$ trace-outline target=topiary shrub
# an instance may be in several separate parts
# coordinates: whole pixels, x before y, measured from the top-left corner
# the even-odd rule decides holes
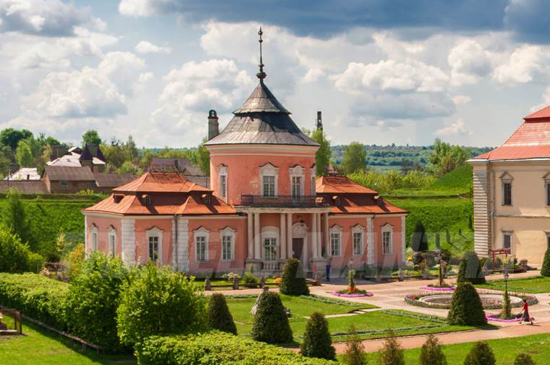
[[[350,330],[349,328],[346,344],[346,351],[343,356],[343,360],[345,364],[350,365],[367,365],[367,356],[364,352],[364,346],[361,340],[357,334],[355,326],[351,325]]]
[[[223,332],[231,333],[237,335],[237,330],[232,316],[227,305],[226,300],[224,295],[219,293],[215,293],[210,296],[209,301],[207,314],[209,327]]]
[[[423,252],[428,250],[428,237],[426,233],[425,227],[419,218],[416,222],[413,232],[411,236],[411,246],[415,252]]]
[[[117,328],[119,337],[122,344],[132,346],[140,342],[147,337],[160,334],[193,332],[207,328],[206,318],[206,299],[200,292],[199,288],[193,280],[173,271],[167,267],[159,268],[151,264],[138,267],[130,274],[130,280],[123,286],[120,303],[117,313]]]
[[[404,357],[404,353],[401,347],[395,338],[393,332],[390,332],[390,335],[384,342],[383,348],[379,352],[379,365],[405,365]]]
[[[485,325],[487,322],[480,298],[475,288],[471,283],[463,282],[464,283],[459,283],[452,297],[451,308],[448,314],[448,322],[453,325]]]
[[[429,335],[427,340],[421,349],[420,360],[420,365],[447,365],[447,361],[445,356],[442,351],[441,345],[439,343],[438,339],[433,335]]]
[[[457,283],[466,282],[470,282],[473,284],[483,284],[487,282],[483,273],[481,262],[479,258],[475,252],[466,252],[460,263],[457,281]]]
[[[515,365],[536,365],[536,364],[530,355],[523,353],[520,354],[519,353],[515,359],[514,364]]]
[[[472,348],[468,354],[464,362],[464,365],[496,365],[496,361],[492,350],[489,345],[485,342],[477,342]]]
[[[329,360],[335,360],[335,350],[332,345],[331,336],[329,331],[328,324],[323,314],[315,311],[311,316],[307,323],[303,339],[300,349],[303,356],[321,358]]]
[[[265,292],[260,297],[257,307],[252,330],[252,337],[254,340],[272,344],[289,343],[293,341],[293,337],[285,310],[278,294],[276,293]]]
[[[546,250],[545,254],[542,267],[541,270],[541,275],[546,277],[550,277],[550,247]]]
[[[283,294],[295,296],[305,295],[309,295],[309,289],[308,289],[304,272],[303,273],[301,262],[297,259],[294,258],[287,260],[283,271],[282,280],[280,288],[280,292]]]

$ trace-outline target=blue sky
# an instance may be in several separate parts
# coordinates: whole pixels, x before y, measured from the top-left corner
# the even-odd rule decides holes
[[[95,127],[105,139],[117,138],[124,140],[131,134],[141,147],[187,147],[197,145],[206,133],[208,109],[217,109],[222,127],[231,119],[231,112],[239,106],[255,87],[258,58],[257,30],[261,25],[264,29],[267,84],[288,109],[299,126],[312,129],[317,110],[323,110],[325,129],[334,145],[358,141],[367,144],[431,144],[435,138],[466,145],[495,146],[500,144],[520,125],[523,116],[550,103],[550,2],[542,0],[263,0],[73,0],[0,0],[0,127],[28,128],[35,132],[44,132],[76,144],[85,130]]]

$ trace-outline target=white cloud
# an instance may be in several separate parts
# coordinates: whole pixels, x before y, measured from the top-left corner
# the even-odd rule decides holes
[[[469,103],[472,100],[470,96],[462,95],[458,95],[454,97],[452,99],[455,104],[456,105],[460,105]]]
[[[514,51],[506,62],[500,65],[494,70],[493,77],[497,82],[504,84],[520,84],[527,83],[533,80],[536,74],[542,72],[548,73],[548,68],[547,64],[550,59],[550,51],[546,48],[540,46],[524,45]]]
[[[139,53],[145,54],[152,53],[160,53],[169,54],[172,52],[172,48],[164,46],[158,46],[147,41],[141,41],[136,45],[135,50]]]
[[[491,72],[492,67],[488,53],[483,48],[476,40],[467,39],[459,42],[450,52],[448,58],[448,62],[452,69],[451,72],[451,82],[452,86],[459,86],[467,84],[474,84],[480,81],[485,76]]]
[[[302,81],[306,83],[310,83],[318,81],[326,76],[325,72],[321,69],[317,68],[311,68],[313,69],[309,69],[302,79]]]
[[[438,130],[433,135],[440,136],[464,135],[468,135],[472,133],[471,132],[466,126],[463,120],[462,119],[458,119],[457,121],[453,123],[446,127],[444,127]]]
[[[119,11],[122,15],[131,16],[145,16],[158,15],[159,13],[156,7],[150,0],[121,0],[119,4]]]

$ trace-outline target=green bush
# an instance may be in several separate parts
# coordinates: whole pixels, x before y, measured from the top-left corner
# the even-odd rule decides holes
[[[496,361],[492,350],[489,345],[485,342],[477,342],[472,348],[468,354],[464,362],[464,365],[495,365]]]
[[[361,340],[357,334],[356,327],[353,324],[348,331],[348,335],[346,343],[346,351],[343,357],[343,362],[348,365],[367,365],[367,356],[364,350],[364,346]]]
[[[523,353],[520,354],[519,353],[515,359],[514,364],[515,365],[536,365],[536,364],[533,360],[530,355]]]
[[[254,271],[252,263],[249,267],[248,271],[245,272],[243,276],[243,282],[247,284],[255,284],[259,282],[258,278],[254,275]]]
[[[99,251],[93,254],[84,263],[80,274],[72,279],[67,302],[67,309],[70,314],[69,323],[71,332],[80,337],[85,338],[95,344],[104,347],[107,351],[116,352],[123,349],[118,338],[116,316],[120,298],[121,288],[127,279],[128,272],[120,258],[107,257]]]
[[[210,296],[209,300],[207,316],[208,316],[208,323],[210,328],[229,333],[236,335],[237,334],[237,330],[232,316],[227,305],[226,300],[224,295],[219,293],[215,293]]]
[[[543,263],[540,274],[543,276],[548,277],[550,277],[550,247],[546,250],[544,258]]]
[[[428,238],[425,227],[419,218],[416,222],[411,238],[411,242],[410,247],[412,247],[415,252],[423,252],[428,250]]]
[[[305,275],[302,269],[301,262],[297,259],[293,258],[288,260],[287,260],[284,268],[282,278],[280,290],[282,294],[297,296],[302,295],[309,295],[309,290],[307,286]]]
[[[475,252],[466,252],[460,263],[458,276],[457,281],[458,283],[465,282],[470,282],[475,285],[480,284],[485,284],[486,280],[482,270],[483,268],[482,264],[479,258]]]
[[[405,365],[404,356],[404,352],[392,333],[390,335],[384,342],[383,348],[379,352],[379,365]]]
[[[30,251],[27,245],[23,244],[18,236],[4,227],[0,227],[0,272],[16,273],[29,272],[38,272],[42,269],[44,261],[42,257],[39,255]]]
[[[17,190],[13,189],[9,189],[6,201],[6,206],[1,211],[1,219],[4,226],[10,231],[20,237],[21,241],[34,248],[35,244],[35,241],[31,233],[30,224],[23,201],[21,199],[21,193]]]
[[[439,343],[438,339],[433,335],[429,335],[427,340],[421,349],[420,361],[420,365],[447,365],[447,361],[445,356],[442,351],[441,345]]]
[[[475,288],[471,283],[463,282],[464,283],[459,283],[452,297],[451,308],[448,314],[448,323],[454,325],[485,325],[487,322],[480,298]]]
[[[331,336],[329,331],[328,324],[323,314],[318,312],[314,312],[309,319],[306,325],[303,341],[301,345],[301,353],[303,356],[321,358],[331,360],[335,360],[335,350],[332,345]]]
[[[122,344],[130,346],[137,344],[145,338],[149,336],[161,334],[178,333],[201,330],[206,328],[206,298],[199,292],[199,288],[193,281],[167,267],[159,268],[152,264],[148,264],[135,269],[130,275],[130,279],[123,285],[120,303],[117,312],[117,327],[120,340]]]
[[[307,358],[293,352],[280,347],[254,341],[250,339],[225,333],[213,331],[208,333],[174,336],[153,336],[146,339],[136,347],[136,355],[140,364],[155,365],[177,364],[182,365],[232,365],[236,364],[249,365],[337,365],[337,363],[329,360]]]
[[[254,340],[272,344],[289,343],[293,341],[293,337],[285,310],[278,294],[276,293],[265,292],[260,297],[257,307],[252,330],[252,337]]]

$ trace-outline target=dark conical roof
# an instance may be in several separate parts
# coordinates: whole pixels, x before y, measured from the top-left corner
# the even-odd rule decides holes
[[[207,142],[206,145],[239,144],[270,144],[293,145],[318,146],[320,145],[304,134],[291,118],[290,113],[275,97],[267,87],[262,80],[250,96],[241,107],[234,111],[234,117],[219,135]]]

